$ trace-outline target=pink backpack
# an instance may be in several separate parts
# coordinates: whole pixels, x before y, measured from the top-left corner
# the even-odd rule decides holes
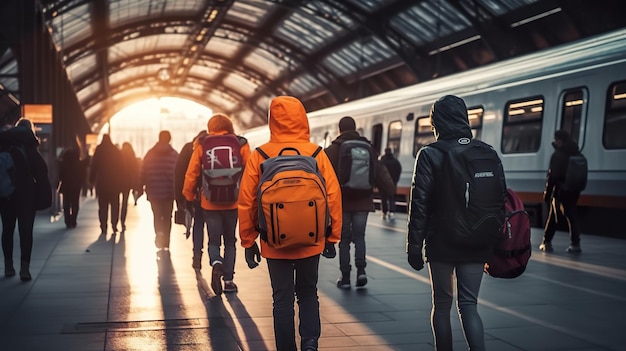
[[[495,245],[493,257],[489,260],[485,266],[485,272],[491,276],[498,278],[505,278],[507,279],[519,277],[525,270],[531,256],[531,240],[530,218],[528,213],[524,208],[524,204],[516,193],[511,189],[507,189],[507,195],[505,203],[505,213],[506,217],[504,229],[505,234],[505,238]]]
[[[210,202],[219,203],[233,203],[237,201],[238,197],[240,181],[243,169],[243,162],[240,151],[241,145],[240,140],[237,136],[230,134],[225,135],[207,135],[202,141],[202,190],[204,195]]]

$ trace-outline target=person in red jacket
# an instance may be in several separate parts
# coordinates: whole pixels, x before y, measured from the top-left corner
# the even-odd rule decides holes
[[[301,344],[301,350],[308,351],[317,350],[321,329],[317,286],[320,253],[324,252],[325,257],[330,258],[335,256],[334,245],[340,240],[342,219],[341,189],[332,165],[324,152],[319,152],[315,158],[320,171],[326,183],[328,204],[331,221],[330,235],[326,237],[326,245],[308,246],[289,249],[278,249],[271,247],[262,239],[260,252],[256,240],[258,236],[258,218],[257,189],[261,174],[261,164],[266,159],[256,150],[251,155],[246,165],[242,179],[238,205],[239,219],[239,234],[241,242],[246,251],[245,257],[249,267],[254,268],[259,264],[261,255],[266,258],[273,292],[273,307],[274,329],[277,350],[297,350],[296,344],[294,314],[294,295],[298,297]],[[308,120],[304,106],[297,98],[289,96],[278,96],[271,101],[269,115],[270,141],[259,147],[270,157],[274,157],[285,147],[295,147],[302,155],[312,155],[319,146],[310,142],[310,132]]]

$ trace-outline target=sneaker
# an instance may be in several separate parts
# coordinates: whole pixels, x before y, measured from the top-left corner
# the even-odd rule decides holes
[[[238,290],[238,288],[236,284],[232,281],[226,281],[225,279],[223,289],[224,292],[237,292]]]
[[[395,218],[395,217],[394,213],[389,213],[388,215],[388,219],[390,220],[394,220]]]
[[[223,290],[221,280],[223,276],[223,267],[221,262],[220,261],[217,261],[213,262],[212,267],[211,287],[216,295],[221,295]]]
[[[362,273],[357,275],[356,286],[357,287],[362,287],[366,285],[368,281],[367,276],[364,272]]]
[[[567,253],[581,253],[582,251],[580,247],[581,246],[574,245],[570,245],[566,250]]]
[[[341,289],[350,289],[351,287],[350,279],[348,278],[344,278],[344,276],[343,275],[339,277],[336,283],[337,287]]]
[[[551,242],[544,242],[539,246],[539,250],[546,252],[552,252],[553,250],[553,248]]]
[[[317,351],[318,349],[318,343],[317,339],[305,339],[301,341],[301,350],[304,351]]]

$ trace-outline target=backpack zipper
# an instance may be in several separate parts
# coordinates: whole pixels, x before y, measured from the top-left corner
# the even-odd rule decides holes
[[[465,207],[468,208],[469,206],[469,188],[470,184],[469,182],[465,184]]]

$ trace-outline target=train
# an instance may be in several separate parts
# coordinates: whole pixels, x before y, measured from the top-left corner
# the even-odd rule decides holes
[[[416,155],[420,148],[434,141],[429,115],[432,104],[443,95],[457,95],[465,100],[473,136],[493,146],[501,158],[505,171],[507,186],[517,192],[522,199],[535,227],[543,226],[547,212],[543,199],[547,168],[554,149],[551,144],[555,130],[562,129],[569,131],[588,161],[588,182],[578,201],[582,233],[626,238],[626,227],[620,219],[626,218],[626,28],[542,50],[387,92],[308,113],[311,133],[311,141],[326,147],[338,136],[338,120],[344,116],[351,116],[356,120],[358,132],[370,140],[375,150],[380,154],[387,148],[391,148],[402,164],[403,170],[397,189],[396,203],[401,206],[407,204]],[[267,125],[248,130],[244,133],[253,147],[270,140]]]

